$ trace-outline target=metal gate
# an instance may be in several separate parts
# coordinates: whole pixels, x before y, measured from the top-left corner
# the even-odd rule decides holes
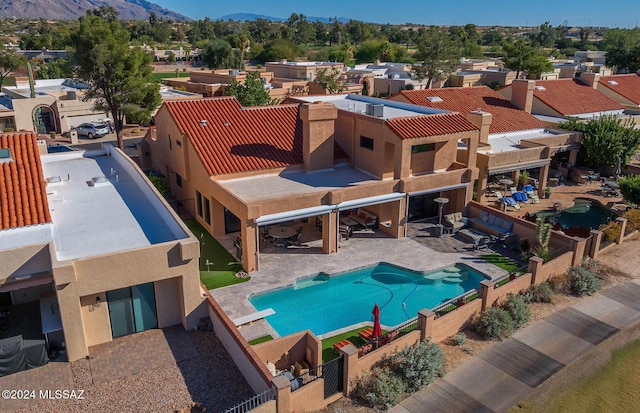
[[[324,380],[324,397],[325,399],[339,392],[343,392],[343,383],[344,379],[343,374],[343,370],[344,360],[342,356],[321,365],[322,377]]]

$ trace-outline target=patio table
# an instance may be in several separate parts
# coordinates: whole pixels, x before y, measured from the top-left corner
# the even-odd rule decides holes
[[[292,237],[296,232],[294,228],[285,226],[283,227],[274,227],[270,228],[268,232],[270,236],[274,238],[275,239],[284,239]]]

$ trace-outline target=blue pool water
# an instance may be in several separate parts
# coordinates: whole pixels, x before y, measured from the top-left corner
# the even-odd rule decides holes
[[[597,229],[600,225],[615,219],[616,215],[596,201],[586,198],[574,198],[575,204],[571,207],[565,209],[559,212],[554,211],[537,213],[537,217],[543,217],[548,218],[554,224],[559,222],[563,228],[568,228],[572,226],[591,228]]]
[[[277,332],[282,336],[308,329],[317,335],[323,334],[362,322],[373,321],[372,310],[377,302],[380,307],[381,324],[393,327],[416,316],[418,311],[427,308],[432,308],[469,290],[478,288],[480,281],[486,279],[481,273],[463,264],[459,264],[445,269],[429,273],[419,273],[382,263],[375,266],[358,270],[342,275],[330,277],[323,274],[297,281],[293,286],[267,293],[252,296],[248,299],[258,311],[273,308],[276,313],[265,318]]]
[[[73,151],[73,149],[67,146],[61,145],[50,145],[47,147],[48,153],[55,153],[68,152]]]

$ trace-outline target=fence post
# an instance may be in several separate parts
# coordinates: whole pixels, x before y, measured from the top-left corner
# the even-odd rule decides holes
[[[599,254],[600,246],[602,240],[603,232],[598,230],[591,230],[590,232],[593,236],[589,255],[592,259],[596,259]]]
[[[580,265],[582,261],[586,244],[586,238],[573,237],[572,242],[573,258],[572,256],[572,266]]]
[[[529,258],[528,273],[529,271],[532,275],[531,280],[531,285],[535,285],[537,282],[536,283],[537,276],[541,274],[539,274],[541,269],[544,262],[545,261],[541,258],[536,256]]]
[[[339,351],[344,360],[343,369],[343,394],[348,397],[351,393],[353,383],[355,386],[355,380],[359,373],[358,366],[358,349],[352,345],[348,345],[341,348]]]
[[[424,341],[427,338],[432,337],[434,321],[435,319],[435,313],[428,309],[423,309],[418,312],[418,327],[420,330],[420,341]]]
[[[482,298],[482,302],[481,311],[485,311],[485,309],[493,304],[493,293],[495,289],[495,282],[488,280],[484,280],[480,282],[479,294]]]
[[[623,243],[625,231],[626,229],[627,219],[622,217],[618,217],[615,221],[620,225],[621,230],[616,240],[616,242],[618,245]]]
[[[283,376],[277,376],[273,378],[272,382],[276,387],[276,409],[277,413],[290,413],[291,409],[291,384],[287,378]]]

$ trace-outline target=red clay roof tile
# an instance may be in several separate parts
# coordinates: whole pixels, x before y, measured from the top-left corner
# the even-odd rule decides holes
[[[208,173],[212,175],[219,175],[284,167],[303,163],[302,146],[302,124],[299,118],[298,106],[288,105],[257,107],[241,107],[240,103],[232,97],[194,100],[166,101],[164,104],[180,131],[189,138]],[[347,158],[345,153],[336,143],[334,153],[334,159]]]
[[[598,91],[592,87],[585,84],[576,79],[560,79],[556,80],[536,81],[536,87],[534,90],[534,97],[557,112],[564,116],[594,113],[625,109],[622,105]],[[540,87],[544,87],[543,91]]]
[[[640,77],[636,74],[623,74],[621,75],[604,76],[600,78],[599,83],[603,86],[608,88],[627,99],[640,106]]]
[[[444,113],[442,114],[426,115],[411,117],[402,117],[386,120],[386,124],[400,139],[412,139],[422,137],[444,135],[479,130],[476,126],[459,113]]]
[[[489,133],[502,133],[544,128],[546,124],[524,111],[517,108],[506,98],[487,86],[479,86],[475,87],[458,87],[434,89],[403,91],[399,94],[414,104],[440,109],[463,113],[474,111],[478,109],[492,114],[492,120]],[[440,97],[443,101],[430,101],[428,97]]]
[[[6,133],[0,134],[0,149],[9,149],[12,161],[0,163],[0,230],[38,224],[46,223],[51,221],[46,195],[46,184],[44,180],[43,172],[37,145],[37,137],[35,133]]]

